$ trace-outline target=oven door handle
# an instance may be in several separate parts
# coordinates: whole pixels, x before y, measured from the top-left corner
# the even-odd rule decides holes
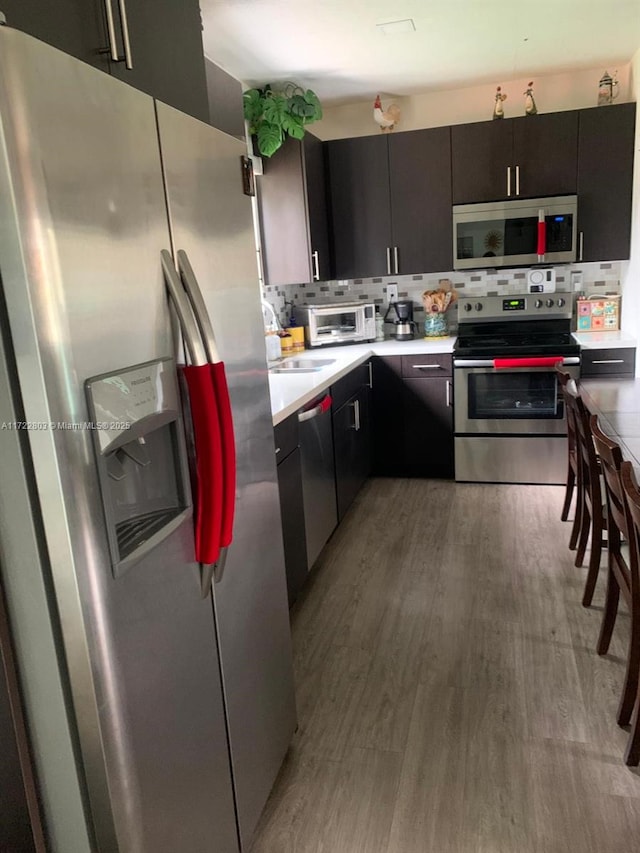
[[[484,359],[462,358],[454,358],[454,367],[463,368],[481,368],[483,367],[496,368],[496,361],[500,361],[500,359]],[[510,368],[544,366],[553,366],[546,359],[542,358],[538,359],[533,358],[520,360],[524,363],[520,365],[514,363],[520,359],[507,359],[511,362]],[[553,364],[561,364],[565,366],[580,365],[580,356],[570,356],[568,357],[559,357],[553,359]],[[533,364],[536,360],[539,364]]]

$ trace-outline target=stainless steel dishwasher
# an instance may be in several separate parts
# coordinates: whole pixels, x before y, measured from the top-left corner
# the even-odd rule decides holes
[[[331,406],[332,401],[330,395],[326,394],[310,403],[298,413],[301,457],[303,496],[308,567],[312,567],[328,539],[337,525],[337,505],[336,498]]]

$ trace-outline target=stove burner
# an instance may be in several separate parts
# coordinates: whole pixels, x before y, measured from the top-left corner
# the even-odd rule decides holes
[[[454,354],[460,356],[474,357],[521,356],[566,355],[579,353],[580,348],[571,335],[569,320],[540,320],[507,321],[484,323],[478,322],[460,323],[459,335],[454,346]]]

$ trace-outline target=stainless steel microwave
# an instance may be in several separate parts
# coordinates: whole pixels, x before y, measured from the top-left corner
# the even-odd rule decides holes
[[[521,199],[498,202],[457,205],[453,206],[453,268],[457,270],[511,266],[529,266],[542,263],[568,263],[576,261],[577,241],[577,195],[548,198]]]
[[[374,340],[376,335],[375,320],[375,307],[373,303],[329,303],[331,304],[294,306],[296,321],[304,326],[307,343],[310,347],[345,343],[352,343]]]

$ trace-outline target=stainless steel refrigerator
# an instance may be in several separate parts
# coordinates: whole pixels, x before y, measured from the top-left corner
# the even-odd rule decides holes
[[[0,26],[0,493],[0,559],[50,848],[63,853],[94,850],[133,853],[230,853],[247,845],[296,726],[291,651],[272,428],[250,201],[242,192],[240,158],[245,145],[25,35]],[[189,485],[190,437],[179,400],[182,342],[165,290],[161,251],[184,252],[199,282],[227,374],[237,453],[234,528],[223,574],[208,588],[207,571],[194,560],[193,504]],[[97,388],[132,399],[143,413],[128,443],[113,427],[95,422]],[[127,545],[121,530],[132,531],[143,508],[168,509],[166,519]]]

